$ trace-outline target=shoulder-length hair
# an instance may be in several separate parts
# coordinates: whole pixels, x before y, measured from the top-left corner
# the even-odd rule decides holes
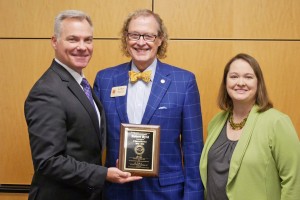
[[[121,48],[122,52],[125,56],[130,57],[130,55],[127,50],[127,38],[128,28],[131,21],[132,20],[137,18],[141,16],[146,17],[153,16],[159,25],[158,36],[162,41],[161,45],[158,47],[157,56],[158,58],[162,59],[166,57],[167,48],[168,44],[168,35],[167,30],[162,20],[159,15],[147,9],[140,9],[142,10],[137,10],[130,14],[126,19],[121,30]]]
[[[226,87],[227,76],[231,65],[234,61],[240,59],[245,61],[250,65],[254,72],[257,78],[257,86],[256,99],[255,103],[259,106],[258,112],[263,112],[273,107],[273,105],[269,98],[264,79],[260,66],[256,59],[249,55],[242,53],[240,53],[235,56],[229,60],[224,69],[223,78],[220,86],[219,91],[217,102],[220,109],[227,111],[232,111],[233,109],[233,104],[232,100],[228,94]]]

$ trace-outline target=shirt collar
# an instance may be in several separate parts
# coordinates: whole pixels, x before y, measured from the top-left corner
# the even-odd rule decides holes
[[[152,71],[151,76],[151,81],[153,81],[156,70],[157,62],[157,58],[155,58],[151,65],[147,67],[144,71],[150,71],[150,70]],[[134,63],[135,62],[131,62],[131,70],[136,72],[140,72],[139,70]]]
[[[56,58],[55,57],[55,61],[58,63],[70,73],[76,81],[80,85],[83,78],[85,77],[83,73],[81,75],[74,70],[69,67],[61,62]]]

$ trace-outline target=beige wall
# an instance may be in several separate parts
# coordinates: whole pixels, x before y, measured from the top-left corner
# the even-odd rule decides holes
[[[0,86],[3,95],[0,99],[0,139],[0,164],[0,183],[23,184],[30,184],[33,171],[26,125],[23,112],[24,101],[30,89],[34,83],[49,66],[53,57],[53,51],[50,45],[50,38],[52,34],[54,17],[60,11],[66,9],[80,9],[90,14],[94,22],[95,32],[94,55],[85,73],[90,82],[93,83],[97,71],[101,69],[127,61],[120,53],[118,35],[124,19],[128,13],[138,8],[154,9],[163,19],[168,29],[171,40],[168,51],[168,57],[162,61],[190,70],[195,73],[200,91],[205,137],[207,125],[214,114],[219,111],[215,102],[224,66],[229,59],[239,52],[247,53],[257,58],[262,68],[271,98],[276,108],[284,112],[290,116],[299,135],[300,131],[300,118],[297,102],[300,98],[300,81],[298,77],[300,73],[299,65],[300,61],[300,1],[296,0],[230,0],[226,1],[216,0],[133,0],[129,1],[117,0],[89,0],[55,0],[51,1],[43,0],[0,0],[2,25],[0,31],[0,47],[1,73]],[[24,195],[0,194],[0,199],[24,199]]]

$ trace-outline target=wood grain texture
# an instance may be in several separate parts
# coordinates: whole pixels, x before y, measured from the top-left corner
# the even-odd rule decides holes
[[[300,39],[300,1],[296,0],[279,0],[275,1],[269,0],[229,0],[225,1],[219,0],[172,0],[172,4],[167,0],[155,1],[155,11],[159,13],[168,28],[172,38],[193,38],[216,39]]]
[[[54,17],[60,11],[66,9],[79,9],[85,11],[91,15],[95,27],[94,54],[89,65],[84,71],[89,83],[93,83],[96,73],[101,69],[129,61],[129,58],[122,56],[120,49],[119,33],[124,19],[130,12],[138,8],[153,8],[163,19],[168,29],[171,40],[167,53],[168,57],[161,61],[192,71],[196,75],[198,86],[200,90],[204,129],[204,137],[206,138],[207,124],[219,110],[216,105],[216,99],[224,67],[228,60],[238,53],[242,52],[250,54],[258,60],[263,71],[269,94],[276,108],[290,116],[300,137],[300,116],[297,102],[300,97],[300,70],[299,66],[300,60],[300,0],[279,0],[275,2],[271,0],[230,0],[226,1],[214,0],[172,0],[171,4],[169,0],[134,0],[130,1],[114,0],[109,1],[99,0],[92,0],[88,3],[84,0],[56,0],[51,2],[44,0],[0,0],[2,27],[0,31],[0,58],[1,62],[0,75],[0,88],[2,92],[0,100],[0,138],[0,183],[21,184],[30,184],[33,171],[27,129],[24,116],[24,101],[30,89],[36,81],[49,66],[54,55],[49,39],[52,35]],[[0,194],[0,199],[18,200],[27,199],[25,194]]]
[[[105,37],[112,38],[118,37],[123,21],[128,14],[138,8],[146,8],[151,9],[152,4],[152,0],[133,0],[129,1],[117,0],[88,0],[90,1],[82,0],[54,0],[50,1],[46,0],[28,0],[24,1],[20,0],[0,0],[1,15],[2,22],[0,32],[0,37],[27,38],[50,38],[53,33],[53,29],[54,19],[57,14],[63,10],[72,9],[82,10],[91,16],[94,26],[94,36],[101,38]]]

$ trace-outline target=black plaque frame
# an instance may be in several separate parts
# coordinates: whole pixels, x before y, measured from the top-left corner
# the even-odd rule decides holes
[[[160,126],[156,125],[129,124],[122,123],[120,131],[120,140],[119,159],[118,166],[120,170],[124,171],[129,172],[133,175],[137,176],[150,177],[157,177],[159,172],[159,166],[160,144]]]

